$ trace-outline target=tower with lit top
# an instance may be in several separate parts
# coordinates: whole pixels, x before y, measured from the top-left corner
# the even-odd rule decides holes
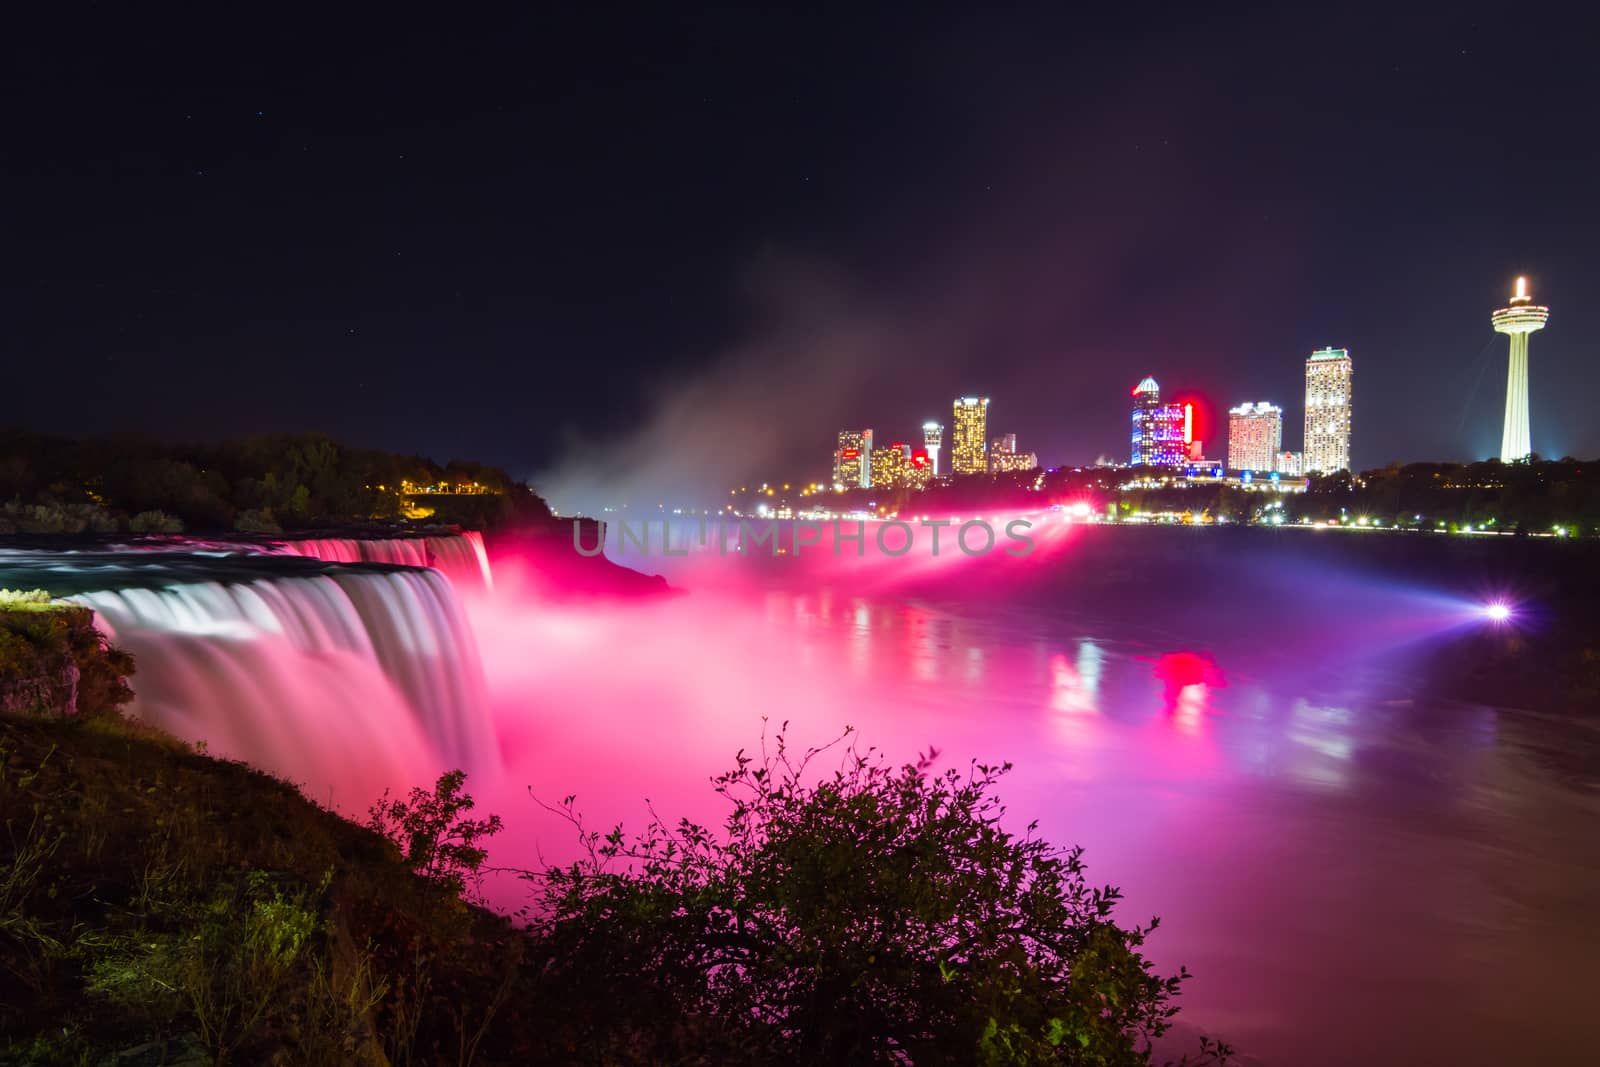
[[[1493,311],[1492,320],[1494,331],[1510,336],[1510,353],[1502,444],[1500,456],[1503,463],[1526,459],[1532,451],[1528,390],[1528,357],[1529,335],[1545,326],[1549,315],[1548,307],[1534,305],[1527,291],[1526,279],[1518,276],[1509,306]]]
[[[936,421],[927,421],[923,425],[924,446],[929,458],[931,467],[931,476],[936,478],[939,474],[939,463],[938,459],[941,446],[944,427]]]

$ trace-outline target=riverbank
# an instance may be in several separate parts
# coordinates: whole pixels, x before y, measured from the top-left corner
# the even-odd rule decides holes
[[[0,819],[10,830],[0,863],[0,1061],[9,1064],[202,1064],[224,1056],[238,1063],[384,1063],[399,1052],[430,1062],[435,1051],[469,1045],[520,974],[503,963],[515,940],[510,921],[446,895],[415,874],[385,839],[314,805],[293,787],[240,763],[213,759],[152,729],[111,716],[92,721],[10,715],[0,719]],[[381,1038],[372,1025],[380,1002],[402,1014],[396,1030]],[[513,1059],[512,1038],[484,1039],[482,1058]]]

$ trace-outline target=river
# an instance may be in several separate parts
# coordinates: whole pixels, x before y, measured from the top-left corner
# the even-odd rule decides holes
[[[594,823],[641,820],[645,796],[665,815],[717,816],[705,779],[786,719],[792,740],[820,744],[847,725],[898,760],[935,746],[944,765],[1009,760],[1015,766],[999,790],[1018,826],[1037,817],[1048,840],[1085,846],[1091,879],[1123,886],[1127,921],[1163,917],[1150,951],[1161,967],[1195,972],[1182,997],[1184,1026],[1224,1037],[1255,1062],[1287,1065],[1548,1062],[1585,1060],[1600,957],[1600,788],[1600,730],[1575,707],[1512,712],[1428,696],[1425,653],[1485,623],[1477,605],[1438,584],[1375,574],[1301,537],[1285,555],[1193,561],[1207,572],[1186,585],[1182,558],[1151,580],[1124,582],[1113,561],[1143,569],[1149,543],[1109,530],[1092,563],[1115,595],[1066,596],[1088,578],[1072,548],[1032,561],[959,562],[906,583],[884,559],[887,580],[842,579],[833,559],[797,575],[726,559],[634,560],[691,586],[689,596],[624,611],[572,608],[479,624],[509,765],[544,798],[574,792]],[[521,825],[548,857],[566,846],[566,828],[538,817]]]

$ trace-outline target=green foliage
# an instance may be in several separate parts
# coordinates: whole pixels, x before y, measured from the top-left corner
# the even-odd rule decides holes
[[[1004,810],[991,792],[1009,766],[933,772],[933,754],[898,769],[851,746],[831,775],[810,770],[819,749],[791,761],[780,732],[775,755],[756,761],[742,753],[715,787],[732,805],[720,833],[684,819],[671,826],[655,816],[640,836],[585,831],[569,797],[558,809],[578,827],[587,857],[568,866],[533,873],[554,982],[597,1008],[569,1021],[580,1047],[602,1062],[644,1042],[657,1060],[676,1061],[699,1052],[723,1061],[816,1064],[905,1061],[918,1064],[1025,1063],[1130,1065],[1149,1063],[1149,1040],[1167,1030],[1185,974],[1159,977],[1139,950],[1157,924],[1121,926],[1111,919],[1120,891],[1087,884],[1080,849],[1063,850],[1000,826]]]
[[[129,528],[131,532],[138,533],[174,534],[182,533],[184,528],[182,520],[161,510],[151,510],[138,513],[129,520]]]
[[[341,971],[332,960],[319,956],[312,957],[307,989],[305,1022],[301,1028],[300,1061],[306,1067],[340,1067],[365,1060],[382,1061],[371,1054],[376,1038],[371,1025],[373,1014],[385,1001],[389,991],[388,983],[378,975],[371,954],[363,952],[356,955],[353,965]]]
[[[264,509],[248,509],[240,512],[234,522],[234,529],[241,532],[265,534],[279,534],[283,532],[281,525],[277,522],[270,508]]]
[[[431,792],[415,787],[405,800],[391,799],[388,792],[369,809],[368,826],[394,843],[413,870],[457,896],[467,890],[470,881],[475,895],[481,868],[488,855],[480,842],[500,832],[504,826],[498,814],[482,820],[470,819],[467,814],[476,806],[473,798],[462,791],[466,775],[459,769],[441,775]]]
[[[313,895],[303,890],[287,896],[262,872],[252,872],[242,884],[223,885],[202,901],[177,900],[163,908],[163,931],[142,930],[94,956],[86,985],[87,992],[166,1026],[182,1014],[191,1019],[204,1046],[217,1063],[227,1062],[237,1050],[257,1036],[264,1022],[283,1002],[299,977],[299,967],[320,927]]]
[[[523,941],[505,920],[467,907],[410,871],[380,838],[309,803],[292,788],[238,764],[208,759],[133,722],[0,718],[0,1063],[107,1063],[121,1050],[143,1048],[136,1062],[174,1062],[190,1051],[210,1061],[354,1064],[405,1063],[471,1062],[485,1044],[502,1049],[488,1026],[522,972],[505,946]],[[403,996],[416,1016],[404,1033],[394,1033],[385,1023]],[[426,980],[401,989],[423,958]]]
[[[50,499],[39,503],[25,504],[19,499],[13,499],[0,513],[5,520],[5,525],[28,534],[74,534],[89,531],[99,533],[113,532],[118,528],[115,519],[101,507],[88,500],[74,500],[63,502],[57,499]]]
[[[60,892],[51,870],[67,833],[50,814],[37,805],[25,819],[15,816],[7,819],[3,828],[8,847],[0,864],[0,941],[10,950],[2,954],[9,973],[35,993],[46,987],[52,959],[63,947],[48,923],[40,922],[33,905],[36,894],[52,899]]]
[[[1347,471],[1309,476],[1308,492],[1277,494],[1244,491],[1228,486],[1205,484],[1122,490],[1127,470],[1061,467],[1041,478],[1042,493],[1052,503],[1115,502],[1124,515],[1136,510],[1204,514],[1236,521],[1259,520],[1265,504],[1280,503],[1285,522],[1321,522],[1366,516],[1390,528],[1449,529],[1495,521],[1496,529],[1548,534],[1558,525],[1570,536],[1591,536],[1600,531],[1600,461],[1584,462],[1568,457],[1558,461],[1392,464],[1355,475]],[[1003,506],[1038,507],[1037,501],[987,484],[982,493],[951,500],[948,491],[927,495],[917,507],[931,509],[946,502],[968,508]]]
[[[1417,525],[1430,529],[1494,523],[1497,529],[1545,533],[1560,524],[1573,535],[1593,531],[1600,522],[1600,465],[1569,459],[1502,464],[1498,459],[1469,464],[1418,463],[1403,465],[1397,463],[1353,477],[1347,472],[1313,478],[1307,494],[1285,499],[1291,519],[1338,520],[1342,515],[1371,517],[1391,526]]]
[[[398,519],[403,513],[402,481],[431,485],[452,479],[476,481],[489,491],[476,499],[439,498],[440,522],[462,522],[475,527],[550,516],[542,501],[499,469],[454,461],[445,467],[428,459],[343,447],[322,434],[270,435],[219,443],[176,444],[131,437],[73,440],[0,430],[0,499],[12,501],[0,511],[0,532],[50,533],[111,532],[117,528],[117,517],[161,512],[191,529],[278,533],[284,525],[301,528]],[[162,527],[134,532],[176,532]]]

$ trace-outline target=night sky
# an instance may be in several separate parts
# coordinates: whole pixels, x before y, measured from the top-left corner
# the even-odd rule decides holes
[[[1532,341],[1533,446],[1540,454],[1600,456],[1596,343],[1600,333],[1600,31],[1553,6],[1346,13],[1324,4],[1294,14],[1106,5],[1047,15],[863,11],[473,15],[441,6],[418,22],[383,7],[297,19],[260,7],[138,19],[107,5],[7,27],[0,346],[9,424],[71,432],[142,431],[180,439],[317,428],[353,444],[494,461],[554,492],[720,490],[746,477],[823,476],[834,431],[850,423],[905,438],[962,392],[991,395],[991,435],[1012,430],[1049,465],[1125,457],[1127,392],[1146,373],[1172,394],[1203,394],[1217,413],[1245,399],[1285,406],[1285,447],[1299,448],[1304,356],[1326,344],[1350,347],[1356,365],[1355,463],[1488,457],[1498,450],[1506,348],[1487,320],[1522,272],[1552,320]]]

